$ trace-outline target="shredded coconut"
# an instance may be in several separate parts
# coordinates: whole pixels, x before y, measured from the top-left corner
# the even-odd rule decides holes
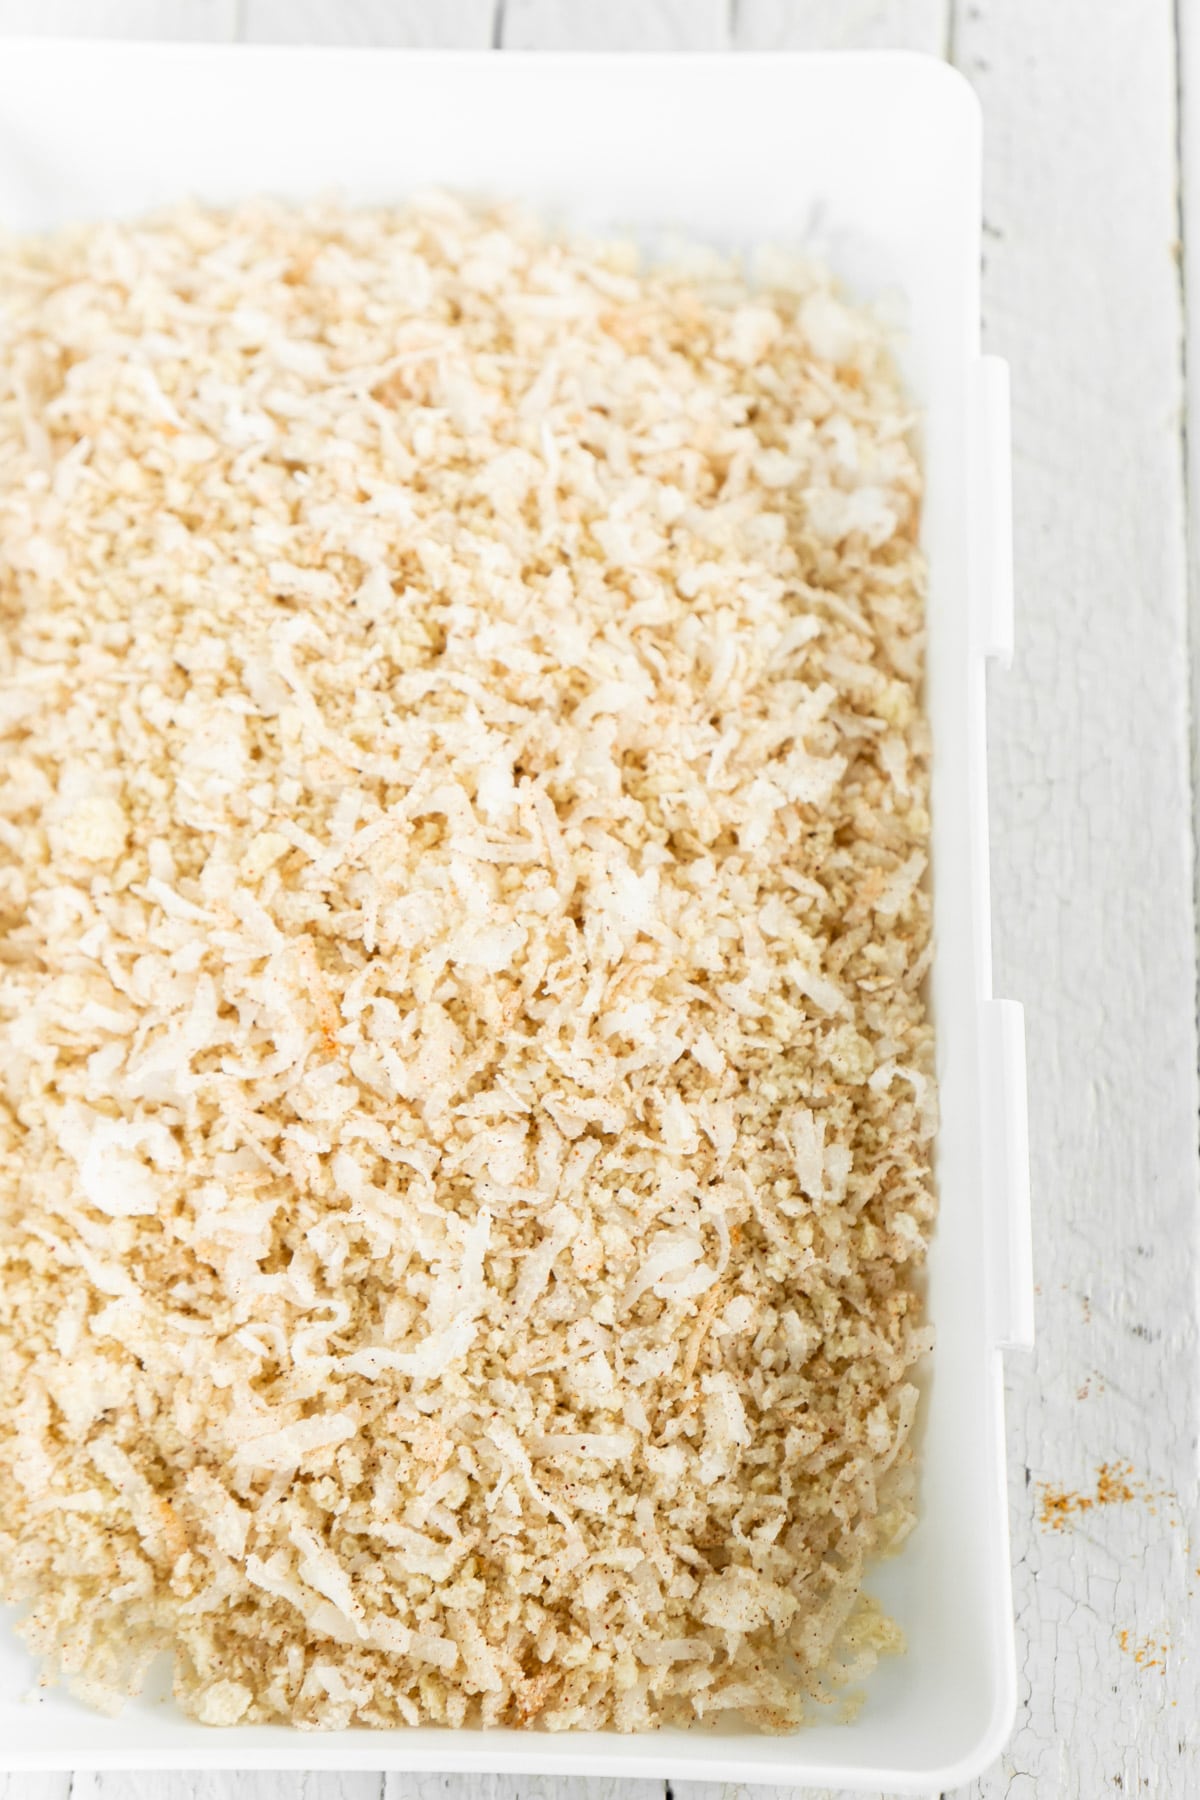
[[[0,735],[0,1586],[49,1672],[105,1707],[137,1691],[155,1654],[173,1652],[178,1701],[205,1723],[525,1725],[632,1730],[738,1714],[763,1729],[791,1729],[899,1640],[861,1594],[864,1565],[908,1530],[912,1366],[928,1345],[915,1286],[931,1221],[932,1054],[920,987],[928,961],[926,728],[919,709],[924,591],[910,422],[879,327],[843,303],[821,271],[774,253],[755,278],[712,254],[646,272],[628,244],[563,241],[520,214],[433,195],[400,211],[252,204],[0,244]]]

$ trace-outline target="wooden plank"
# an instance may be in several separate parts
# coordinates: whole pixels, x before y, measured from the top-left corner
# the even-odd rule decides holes
[[[0,35],[72,36],[225,41],[234,38],[237,20],[237,0],[0,0]]]
[[[1177,8],[1180,107],[1179,138],[1181,167],[1179,192],[1180,272],[1185,304],[1185,415],[1189,569],[1194,840],[1200,847],[1200,19],[1193,5]],[[1200,925],[1200,884],[1197,888],[1197,918]]]
[[[486,48],[493,42],[495,0],[244,0],[241,36],[245,41],[375,44],[421,47]]]
[[[716,50],[729,48],[729,0],[502,0],[501,42],[504,49],[565,50]]]
[[[671,1781],[670,1793],[674,1800],[894,1800],[894,1796],[880,1791],[869,1792],[804,1788],[749,1786],[731,1784]],[[921,1800],[942,1800],[936,1792],[932,1791]],[[453,1800],[461,1800],[456,1794]]]
[[[385,1776],[381,1800],[662,1800],[664,1783],[652,1781],[529,1776],[406,1774],[391,1772]],[[314,1794],[311,1800],[328,1800],[324,1794]],[[685,1789],[681,1800],[691,1791]]]
[[[740,49],[766,51],[856,49],[907,49],[942,56],[948,39],[951,0],[799,0],[736,0],[733,13],[735,46]]]
[[[76,1774],[69,1800],[381,1800],[382,1775],[377,1773],[192,1771],[168,1772],[116,1772]],[[26,1800],[25,1793],[14,1790],[12,1800]],[[60,1796],[47,1794],[44,1800],[60,1800]],[[28,1800],[42,1800],[41,1796],[30,1795]]]
[[[1015,672],[991,684],[996,987],[1027,1004],[1039,1347],[1032,1364],[1013,1359],[1009,1374],[1010,1465],[1021,1683],[1019,1724],[1006,1756],[971,1792],[979,1800],[1195,1792],[1200,1701],[1200,1497],[1197,1490],[1197,1079],[1181,418],[1180,307],[1175,255],[1175,71],[1171,0],[1107,0],[1101,24],[1087,0],[961,0],[955,56],[981,96],[985,116],[986,338],[1013,362],[1018,630]],[[1096,1485],[1102,1464],[1129,1469],[1128,1479]]]
[[[35,1774],[22,1773],[18,1774],[0,1774],[0,1800],[70,1800],[72,1777],[65,1773],[53,1773]]]

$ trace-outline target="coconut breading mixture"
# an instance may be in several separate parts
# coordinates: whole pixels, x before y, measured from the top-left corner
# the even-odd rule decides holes
[[[646,274],[628,244],[561,241],[519,213],[434,196],[398,211],[254,204],[2,244],[0,866],[0,1587],[45,1666],[99,1705],[136,1691],[152,1656],[173,1650],[179,1701],[200,1720],[640,1728],[737,1712],[768,1730],[795,1726],[900,1637],[860,1594],[864,1563],[909,1525],[911,1366],[928,1345],[915,1284],[931,1219],[932,1047],[920,989],[928,958],[926,728],[919,709],[923,596],[911,423],[879,326],[843,305],[819,270],[776,254],[748,275],[703,251]]]

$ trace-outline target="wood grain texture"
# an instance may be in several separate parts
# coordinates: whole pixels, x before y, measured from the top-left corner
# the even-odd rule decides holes
[[[887,1793],[820,1789],[767,1788],[762,1786],[724,1783],[671,1782],[670,1793],[674,1800],[889,1800]],[[944,1800],[937,1792],[932,1792],[922,1800]],[[466,1796],[455,1795],[452,1800],[467,1800]]]
[[[527,1776],[404,1774],[392,1772],[384,1776],[382,1800],[663,1800],[663,1783],[652,1781]]]
[[[143,1772],[79,1773],[75,1775],[69,1800],[381,1800],[383,1775],[375,1773],[283,1772]],[[65,1800],[65,1796],[46,1794],[45,1800]],[[14,1793],[11,1800],[26,1800],[26,1795]],[[29,1800],[44,1799],[31,1793]]]
[[[239,0],[0,0],[0,35],[76,36],[229,41],[235,36]]]
[[[70,1800],[73,1776],[61,1773],[45,1773],[41,1774],[0,1774],[0,1800]]]
[[[803,0],[737,0],[733,12],[735,47],[763,51],[869,49],[904,49],[942,56],[948,43],[951,9],[950,0]]]
[[[239,37],[246,41],[396,45],[437,48],[486,48],[491,46],[496,10],[494,0],[416,0],[243,0]]]
[[[730,0],[503,0],[501,40],[504,49],[567,50],[715,50],[729,48]]]
[[[1200,11],[1194,2],[1177,11],[1180,117],[1179,123],[1180,169],[1179,203],[1180,269],[1185,295],[1185,469],[1187,484],[1193,795],[1193,841],[1200,847]],[[1200,932],[1200,869],[1196,869],[1197,927]]]
[[[1016,668],[992,683],[991,745],[996,987],[1027,1002],[1036,1263],[1040,1285],[1036,1360],[1012,1359],[1008,1381],[1011,1494],[1022,1696],[1017,1730],[1004,1760],[972,1790],[979,1800],[1090,1800],[1106,1792],[1186,1797],[1200,1790],[1200,1510],[1197,1489],[1197,1108],[1181,414],[1181,311],[1175,254],[1175,65],[1171,0],[1107,0],[1103,9],[1035,0],[969,0],[956,23],[957,58],[984,103],[987,342],[1013,362],[1018,619]],[[1099,1505],[1096,1470],[1104,1463],[1128,1466],[1130,1498]],[[1043,1516],[1056,1491],[1066,1496],[1058,1521]]]

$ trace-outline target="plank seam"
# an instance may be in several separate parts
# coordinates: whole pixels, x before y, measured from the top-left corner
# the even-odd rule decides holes
[[[505,22],[505,0],[495,0],[492,25],[491,46],[492,50],[501,50],[504,46],[503,42]]]

